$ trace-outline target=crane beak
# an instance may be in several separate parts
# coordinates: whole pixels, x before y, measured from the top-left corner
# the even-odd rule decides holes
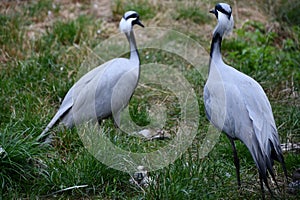
[[[135,23],[140,26],[144,28],[144,25],[139,21],[141,20],[137,20]]]
[[[215,9],[211,9],[209,12],[209,13],[216,14],[216,13]]]

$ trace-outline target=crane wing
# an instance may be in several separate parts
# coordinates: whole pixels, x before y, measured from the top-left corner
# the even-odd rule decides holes
[[[83,89],[95,76],[95,74],[101,73],[110,62],[107,62],[97,67],[90,71],[79,79],[70,89],[67,93],[63,100],[59,109],[55,115],[43,131],[38,138],[42,138],[53,126],[57,124],[62,117],[68,114],[74,103],[74,91],[78,92],[79,91]],[[65,120],[65,125],[69,127],[73,125],[72,119],[72,115],[69,115],[69,120]]]
[[[251,135],[250,140],[245,143],[252,155],[256,163],[264,181],[267,182],[267,169],[275,181],[275,177],[273,167],[274,160],[276,160],[283,164],[283,157],[280,145],[280,143],[272,110],[270,103],[263,89],[255,80],[248,76],[244,75],[239,78],[243,80],[238,86],[245,105],[247,111],[252,124],[253,133]]]

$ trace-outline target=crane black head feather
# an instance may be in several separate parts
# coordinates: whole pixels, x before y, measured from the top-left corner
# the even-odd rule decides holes
[[[217,4],[216,4],[215,8],[211,10],[210,9],[210,13],[216,14],[215,15],[218,20],[218,11],[224,14],[228,17],[229,20],[232,14],[232,10],[231,6],[225,3],[219,3]]]
[[[132,19],[131,18],[135,20],[132,21],[132,25],[136,25],[135,24],[142,26],[140,27],[144,27],[144,25],[140,22],[139,18],[139,14],[135,11],[129,11],[125,13],[123,17],[127,22],[128,19]]]

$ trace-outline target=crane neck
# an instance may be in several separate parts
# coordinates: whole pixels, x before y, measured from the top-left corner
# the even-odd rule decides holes
[[[224,35],[217,30],[215,31],[214,32],[212,42],[211,41],[210,58],[209,70],[210,72],[211,66],[217,66],[215,64],[221,62],[223,62],[222,57],[221,50],[222,36]],[[212,62],[216,63],[213,65],[212,64]]]
[[[216,59],[221,58],[222,60],[221,48],[222,40],[222,36],[219,32],[215,32],[213,36],[212,43],[211,41],[211,46],[210,55],[211,59]]]
[[[130,60],[134,62],[137,62],[138,66],[140,63],[139,54],[138,52],[136,43],[134,33],[132,29],[130,32],[125,33],[126,36],[128,40],[130,47]]]

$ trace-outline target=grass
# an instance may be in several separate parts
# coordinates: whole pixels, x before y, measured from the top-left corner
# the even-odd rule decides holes
[[[193,5],[185,5],[182,3],[183,5],[178,6],[176,14],[174,14],[174,19],[177,20],[181,19],[190,20],[197,24],[203,24],[208,22],[209,20],[210,19],[206,10],[205,11],[201,10],[201,7],[197,6],[196,2],[195,1]]]
[[[124,0],[118,0],[114,2],[114,8],[113,10],[114,16],[123,16],[124,13],[129,10],[133,10],[138,12],[140,16],[143,16],[143,19],[150,19],[155,17],[155,10],[159,8],[158,7],[154,5],[152,5],[149,1],[143,0],[135,0],[127,3],[126,4]],[[119,21],[119,18],[115,20]]]
[[[171,53],[152,49],[141,49],[140,54],[142,63],[151,63],[166,64],[182,73],[196,93],[199,107],[199,127],[191,146],[173,163],[149,174],[154,181],[147,188],[141,188],[129,183],[130,174],[108,167],[97,160],[85,147],[76,129],[68,130],[56,128],[52,131],[54,138],[53,147],[41,146],[35,140],[57,110],[61,100],[76,80],[81,64],[92,49],[110,35],[117,32],[118,21],[112,21],[113,27],[89,13],[85,15],[78,13],[75,18],[65,19],[60,13],[69,11],[65,4],[53,6],[53,1],[18,2],[7,2],[5,8],[0,6],[0,44],[1,48],[0,61],[0,105],[0,175],[1,199],[37,198],[56,199],[208,199],[259,199],[261,195],[257,170],[251,157],[244,145],[237,141],[238,153],[241,159],[242,190],[237,189],[235,173],[230,143],[222,133],[214,148],[207,155],[203,156],[203,145],[209,124],[205,117],[202,95],[204,80],[198,70],[185,60]],[[274,115],[282,143],[289,142],[300,142],[300,129],[299,88],[300,79],[299,64],[300,60],[299,51],[300,28],[280,20],[283,30],[267,30],[267,24],[251,20],[234,31],[234,36],[224,39],[223,52],[226,62],[258,80],[266,91],[272,105]],[[208,49],[211,37],[197,39],[198,33],[205,35],[202,23],[213,23],[202,10],[197,10],[190,3],[181,8],[182,1],[172,1],[172,6],[178,9],[168,10],[170,3],[153,4],[149,1],[135,1],[128,3],[120,0],[115,2],[113,9],[113,20],[118,20],[125,10],[134,9],[140,13],[141,18],[146,25],[156,17],[170,12],[174,18],[161,24],[183,23],[192,24],[199,30],[190,36],[198,40]],[[174,137],[182,115],[178,96],[152,82],[148,87],[139,86],[129,105],[129,112],[136,124],[143,126],[148,125],[154,119],[147,112],[152,104],[163,102],[166,109],[166,124],[164,128]],[[120,148],[136,152],[152,152],[169,144],[173,140],[158,140],[148,141],[115,131],[112,120],[108,119],[103,124],[103,128],[110,131],[106,137]],[[300,166],[299,153],[290,151],[284,154],[289,175]],[[300,194],[293,195],[286,192],[276,194],[279,199],[298,199]],[[283,172],[277,163],[275,169],[280,186],[283,186]],[[54,18],[49,18],[48,13],[49,9],[53,14]],[[89,1],[81,3],[88,9]],[[204,2],[203,8],[208,7],[208,3]],[[187,34],[194,29],[188,29]],[[100,28],[101,34],[96,33]]]

